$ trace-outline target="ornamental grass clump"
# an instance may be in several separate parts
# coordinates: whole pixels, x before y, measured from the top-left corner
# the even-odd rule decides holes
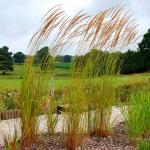
[[[93,51],[91,51],[87,54],[85,59],[78,60],[77,65],[76,65],[79,70],[90,85],[89,90],[94,92],[89,93],[88,102],[88,130],[89,134],[101,136],[106,137],[111,133],[111,129],[110,122],[112,111],[112,107],[116,102],[115,94],[116,96],[116,91],[108,82],[111,76],[114,75],[119,74],[122,62],[120,61],[120,57],[119,53],[113,53],[117,48],[121,49],[129,44],[134,38],[136,34],[134,31],[137,25],[131,27],[130,16],[128,13],[123,14],[123,8],[114,8],[101,12],[96,15],[90,20],[85,28],[86,34],[85,32],[83,40],[91,40],[88,48],[93,49]],[[95,86],[91,81],[99,77],[99,81],[95,81]],[[94,50],[99,50],[102,49],[104,53],[100,53]],[[92,90],[94,86],[97,87],[93,90]],[[92,34],[90,34],[92,30]],[[132,35],[129,34],[132,33]]]
[[[51,62],[52,58],[61,53],[66,51],[70,46],[75,48],[75,55],[85,55],[93,49],[104,51],[104,55],[96,55],[91,53],[86,59],[77,59],[76,64],[72,66],[71,87],[64,90],[62,95],[65,108],[64,117],[64,126],[62,129],[63,137],[66,148],[70,150],[75,150],[78,145],[84,138],[85,132],[93,133],[93,135],[107,136],[110,131],[110,122],[111,110],[114,100],[115,91],[111,88],[107,82],[110,75],[115,75],[120,71],[119,55],[115,56],[114,51],[122,49],[125,47],[130,45],[136,38],[137,31],[136,28],[137,26],[134,20],[131,19],[131,16],[128,12],[124,13],[124,7],[114,7],[100,12],[93,16],[92,16],[82,10],[73,16],[67,16],[60,6],[55,6],[44,16],[42,23],[39,29],[32,38],[29,44],[28,49],[31,56],[27,59],[25,67],[25,74],[22,83],[20,95],[19,97],[21,109],[22,135],[22,143],[23,147],[31,145],[37,140],[38,114],[41,109],[43,96],[49,97],[48,93],[49,89],[47,85],[48,81],[48,75],[51,76],[49,71],[52,67]],[[48,43],[48,39],[50,41],[49,48],[49,54],[53,57],[43,57],[42,62],[43,66],[38,68],[42,69],[37,75],[32,68],[32,57],[40,47],[44,45],[44,43]],[[57,123],[57,118],[53,118],[52,112],[56,104],[52,98],[49,98],[48,111],[48,126],[50,134],[53,134]],[[87,115],[82,115],[85,110],[87,113],[88,119],[83,119]],[[88,130],[85,129],[86,120],[88,123]],[[94,79],[100,76],[100,81],[96,82],[97,81]],[[94,80],[95,83],[91,84]],[[93,92],[87,92],[88,90]]]
[[[129,100],[129,104],[128,104],[126,109],[127,109],[125,114],[126,118],[126,123],[127,127],[129,130],[129,134],[131,138],[135,141],[140,141],[144,138],[148,136],[150,132],[150,95],[149,90],[145,89],[140,90],[142,91],[133,92]]]
[[[116,89],[111,85],[110,84],[110,80],[112,75],[116,75],[119,72],[120,66],[119,62],[118,64],[119,56],[118,58],[119,55],[110,54],[106,52],[102,54],[95,51],[96,52],[91,52],[88,57],[85,66],[83,74],[87,78],[88,86],[87,98],[88,102],[88,131],[90,135],[95,135],[105,137],[109,136],[111,133],[111,122],[112,108],[117,102],[116,93]]]
[[[71,86],[68,90],[67,87],[63,96],[63,101],[65,109],[64,117],[63,132],[63,138],[65,146],[70,150],[75,150],[78,145],[81,144],[82,140],[87,136],[86,131],[86,117],[85,113],[86,107],[86,94],[84,91],[85,89],[82,83],[84,82],[78,79],[74,79],[72,82]]]
[[[38,117],[41,113],[43,108],[42,107],[42,103],[43,97],[49,94],[48,87],[48,74],[45,72],[39,70],[38,74],[34,72],[32,65],[33,60],[32,57],[28,57],[26,60],[24,72],[24,76],[21,85],[20,92],[18,98],[18,104],[21,112],[21,149],[25,149],[26,147],[30,147],[37,141],[38,137]]]
[[[93,91],[89,92],[89,101],[88,107],[89,105],[88,114],[88,131],[90,135],[95,135],[103,137],[106,137],[110,135],[111,133],[111,120],[112,110],[112,106],[116,104],[117,100],[115,95],[116,93],[115,89],[111,86],[110,86],[106,77],[102,77],[101,79],[97,79],[95,83],[94,81],[92,88],[90,89]]]
[[[109,75],[114,75],[118,72],[117,70],[119,65],[118,64],[116,60],[116,56],[111,57],[107,55],[97,57],[97,55],[93,56],[93,52],[92,54],[90,54],[86,61],[87,61],[84,65],[80,74],[75,74],[76,75],[76,79],[79,79],[74,82],[73,81],[73,85],[77,85],[77,89],[73,89],[76,87],[72,86],[71,92],[69,90],[68,93],[71,93],[74,91],[73,97],[66,96],[69,97],[69,100],[73,100],[74,103],[69,103],[69,107],[71,107],[71,111],[73,112],[73,114],[70,112],[70,113],[73,118],[72,120],[74,120],[78,118],[82,118],[82,119],[79,119],[84,132],[81,134],[87,133],[92,136],[94,135],[99,136],[106,137],[111,134],[111,124],[112,106],[114,106],[115,105],[117,101],[116,96],[116,90],[109,83],[111,76]],[[77,124],[73,123],[78,130],[80,126],[79,122],[78,121]],[[98,62],[101,62],[102,67],[101,69],[101,66],[97,67]],[[68,121],[67,121],[70,126],[71,123],[71,119],[70,117]],[[77,64],[83,64],[79,62],[84,60],[78,60]],[[77,99],[78,99],[80,103],[76,106]],[[75,113],[74,109],[80,110]],[[78,113],[78,115],[77,116],[73,116],[74,113],[75,114]],[[107,70],[110,66],[111,70]],[[77,132],[76,133],[76,137],[78,137]],[[78,71],[79,70],[75,70],[75,73]],[[83,112],[85,111],[84,115],[81,112]],[[113,67],[111,69],[110,64],[111,65]],[[82,115],[84,116],[83,120]],[[112,60],[114,59],[115,61]],[[86,124],[86,129],[85,127]],[[83,138],[84,140],[84,135]]]

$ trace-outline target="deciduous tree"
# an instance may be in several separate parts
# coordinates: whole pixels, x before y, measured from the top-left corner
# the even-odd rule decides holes
[[[11,55],[12,57],[12,53],[8,51],[10,49],[6,46],[2,46],[4,47],[0,48],[0,70],[2,70],[2,74],[5,75],[7,71],[10,71],[8,70],[13,71],[13,61]]]

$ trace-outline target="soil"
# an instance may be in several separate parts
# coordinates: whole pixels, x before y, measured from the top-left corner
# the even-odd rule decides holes
[[[107,138],[98,137],[94,136],[86,139],[84,141],[82,144],[78,146],[77,150],[136,150],[136,146],[131,142],[126,134],[125,128],[124,127],[124,123],[122,122],[115,126],[113,129],[112,135],[107,137]],[[32,148],[28,148],[25,150],[66,150],[62,142],[62,138],[61,134],[57,134],[52,138],[51,138],[47,135],[41,135],[38,143],[32,146]],[[0,150],[5,150],[2,148],[0,148]]]

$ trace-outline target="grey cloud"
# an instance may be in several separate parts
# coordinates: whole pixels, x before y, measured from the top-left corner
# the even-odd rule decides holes
[[[11,51],[16,51],[20,50],[24,52],[26,51],[27,45],[31,37],[35,31],[40,22],[40,21],[43,16],[47,11],[47,8],[44,9],[43,5],[39,5],[42,3],[38,0],[32,0],[34,1],[26,0],[13,0],[13,2],[10,2],[10,0],[6,0],[4,1],[0,1],[0,16],[1,14],[0,21],[0,46],[7,45],[10,47]]]
[[[13,52],[20,50],[24,52],[26,51],[26,48],[29,41],[32,35],[36,30],[43,16],[48,10],[48,9],[52,7],[51,2],[53,1],[54,5],[57,0],[1,0],[0,1],[0,47],[4,45],[8,45]],[[95,13],[99,10],[102,10],[118,4],[127,4],[126,8],[131,10],[133,12],[138,24],[139,24],[139,28],[140,34],[144,34],[150,27],[150,0],[123,0],[93,0],[90,6],[86,8],[85,9],[91,13]],[[75,8],[71,8],[69,9],[73,9]]]

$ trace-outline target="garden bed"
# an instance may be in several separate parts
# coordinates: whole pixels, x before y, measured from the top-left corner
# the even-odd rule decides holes
[[[4,145],[4,136],[14,136],[16,131],[19,136],[20,136],[21,132],[21,129],[20,118],[16,119],[14,119],[4,120],[0,122],[0,145]],[[112,113],[110,121],[110,123],[113,127],[114,126],[119,122],[124,120],[124,119],[119,108],[115,107],[112,108]],[[47,133],[48,129],[47,131],[47,116],[45,115],[40,115],[38,121],[39,128],[38,130],[39,134]],[[64,117],[65,117],[63,113],[59,115],[58,114],[59,119],[59,123],[58,121],[55,132],[58,133],[62,132],[62,128],[64,124]],[[85,111],[83,114],[85,114],[82,116],[86,116],[87,115]],[[85,126],[85,131],[87,128],[87,126]],[[83,117],[82,121],[85,121]],[[55,113],[54,115],[56,115]],[[114,121],[115,119],[115,123]]]
[[[94,137],[87,136],[87,138],[78,146],[78,150],[134,150],[136,149],[136,145],[129,139],[127,135],[124,127],[124,123],[122,122],[118,124],[113,128],[112,135],[111,135],[106,138],[98,137],[94,136]],[[45,134],[40,136],[39,141],[35,144],[34,144],[32,148],[28,148],[28,150],[65,150],[65,149],[64,145],[62,141],[63,141],[62,136],[60,133],[57,134],[53,136],[55,137],[51,138]],[[1,147],[1,150],[3,150],[5,149]]]

